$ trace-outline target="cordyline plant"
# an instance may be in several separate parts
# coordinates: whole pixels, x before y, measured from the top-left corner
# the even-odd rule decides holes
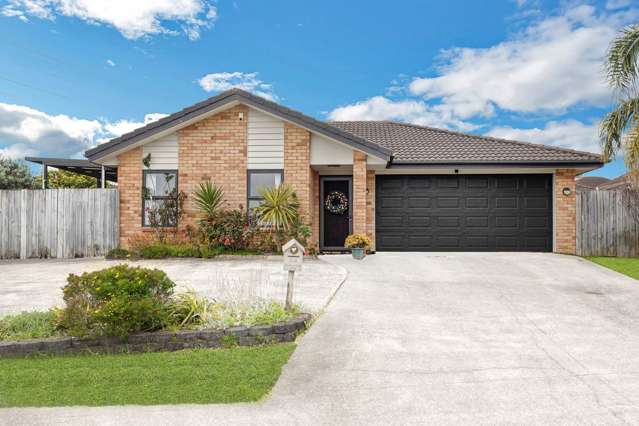
[[[193,192],[193,200],[197,209],[205,216],[203,220],[208,221],[213,220],[223,204],[224,198],[224,192],[221,187],[219,187],[210,181],[206,181],[199,184],[198,188]]]
[[[639,169],[639,50],[639,23],[622,29],[618,37],[613,40],[608,51],[605,64],[608,82],[617,95],[617,106],[605,116],[600,125],[600,136],[604,158],[607,161],[612,160],[619,151],[623,151],[625,162],[632,176],[636,176]]]
[[[276,186],[263,188],[259,189],[260,195],[264,198],[264,202],[254,210],[257,216],[259,223],[263,226],[272,228],[277,231],[282,231],[290,229],[293,224],[299,219],[299,209],[300,205],[296,194],[290,185],[285,184]]]

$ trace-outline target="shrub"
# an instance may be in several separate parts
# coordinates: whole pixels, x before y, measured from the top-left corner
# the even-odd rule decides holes
[[[200,250],[198,246],[190,244],[178,244],[174,245],[168,245],[167,247],[170,257],[201,257]]]
[[[79,276],[72,274],[67,279],[68,284],[63,288],[63,298],[66,306],[61,310],[56,323],[74,336],[101,335],[113,335],[123,337],[133,332],[158,330],[169,324],[169,314],[168,303],[175,285],[161,270],[118,265],[113,267]]]
[[[128,250],[121,248],[116,248],[111,250],[106,254],[105,258],[110,260],[121,259],[129,259],[133,257],[133,253]]]
[[[0,341],[7,340],[22,340],[29,339],[53,337],[60,334],[54,322],[55,314],[52,310],[48,312],[23,312],[19,314],[3,316],[0,320]]]
[[[202,242],[211,247],[215,247],[220,246],[230,250],[245,249],[250,241],[253,230],[249,225],[246,212],[241,209],[236,210],[221,210],[205,220],[200,221],[200,233]]]
[[[172,301],[170,306],[171,318],[174,324],[181,328],[202,324],[208,321],[212,304],[207,298],[196,294],[193,290],[176,295]]]
[[[170,246],[163,244],[155,244],[147,246],[140,248],[140,257],[147,259],[161,259],[169,257],[171,254]]]
[[[370,238],[365,234],[351,234],[346,238],[345,243],[345,248],[362,248],[367,249],[371,246],[372,242]]]

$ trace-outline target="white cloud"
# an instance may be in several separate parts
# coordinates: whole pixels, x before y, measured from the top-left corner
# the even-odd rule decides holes
[[[163,117],[166,114],[147,114],[142,122],[123,120],[114,123],[104,120],[90,120],[73,117],[64,114],[53,115],[25,106],[0,103],[0,153],[11,158],[19,158],[29,155],[40,155],[62,157],[81,157],[83,152],[99,143],[109,140]]]
[[[610,92],[603,77],[602,62],[605,52],[618,27],[637,16],[636,10],[598,15],[594,7],[586,5],[569,8],[563,15],[550,17],[536,22],[514,38],[488,48],[456,48],[444,51],[441,58],[444,64],[438,68],[439,76],[427,78],[415,78],[409,85],[410,92],[425,99],[441,103],[443,108],[463,119],[475,116],[491,117],[495,112],[496,107],[509,111],[524,113],[545,112],[561,113],[576,105],[605,105],[610,99]]]
[[[157,113],[151,113],[144,116],[143,122],[139,122],[130,120],[120,120],[112,123],[108,122],[103,123],[103,130],[106,136],[96,141],[99,143],[105,142],[114,137],[120,136],[120,135],[131,132],[138,128],[167,116],[167,114]]]
[[[275,102],[278,98],[274,92],[271,84],[266,83],[258,78],[258,72],[247,73],[239,72],[220,72],[218,73],[211,73],[204,76],[198,80],[198,84],[207,92],[219,92],[233,88],[237,88],[251,92],[256,95],[260,96]]]
[[[106,62],[106,64],[112,67],[115,67],[116,65],[116,64],[113,60],[109,59],[107,59]]]
[[[393,120],[434,127],[453,127],[460,130],[471,130],[477,127],[473,125],[453,118],[449,114],[431,107],[421,100],[403,100],[395,101],[382,96],[377,96],[369,99],[352,104],[336,108],[328,113],[329,120],[340,121]]]
[[[2,14],[11,17],[18,17],[24,21],[31,17],[42,19],[53,20],[58,16],[74,17],[85,21],[90,24],[103,24],[113,26],[126,38],[131,39],[160,34],[176,35],[183,33],[192,40],[198,39],[202,30],[209,28],[214,24],[217,18],[217,8],[212,0],[101,0],[8,0],[7,4],[2,9]]]
[[[532,128],[524,129],[508,127],[497,127],[488,132],[486,135],[501,138],[523,141],[533,142],[565,148],[598,153],[600,152],[600,147],[598,139],[598,124],[585,124],[579,121],[568,119],[570,120],[548,122],[544,128]]]

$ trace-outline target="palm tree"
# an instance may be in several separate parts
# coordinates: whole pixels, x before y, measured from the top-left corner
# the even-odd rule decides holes
[[[613,158],[618,151],[623,150],[625,157],[626,165],[631,172],[639,172],[639,32],[639,23],[620,30],[620,34],[612,42],[608,51],[606,61],[606,68],[608,83],[618,96],[618,104],[602,121],[600,125],[600,137],[602,145],[604,158],[607,161]]]

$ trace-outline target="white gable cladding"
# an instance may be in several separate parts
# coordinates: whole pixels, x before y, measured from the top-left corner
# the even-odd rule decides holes
[[[151,154],[151,163],[149,169],[160,170],[174,170],[178,169],[178,140],[177,133],[173,133],[144,145],[143,145],[142,150],[143,159],[149,154]]]
[[[316,134],[311,134],[310,161],[310,165],[351,165],[353,162],[353,149],[342,144],[338,143]]]
[[[248,169],[284,169],[284,122],[280,119],[271,116],[251,108],[248,114],[248,129],[247,144],[248,148],[247,157],[247,161]]]

